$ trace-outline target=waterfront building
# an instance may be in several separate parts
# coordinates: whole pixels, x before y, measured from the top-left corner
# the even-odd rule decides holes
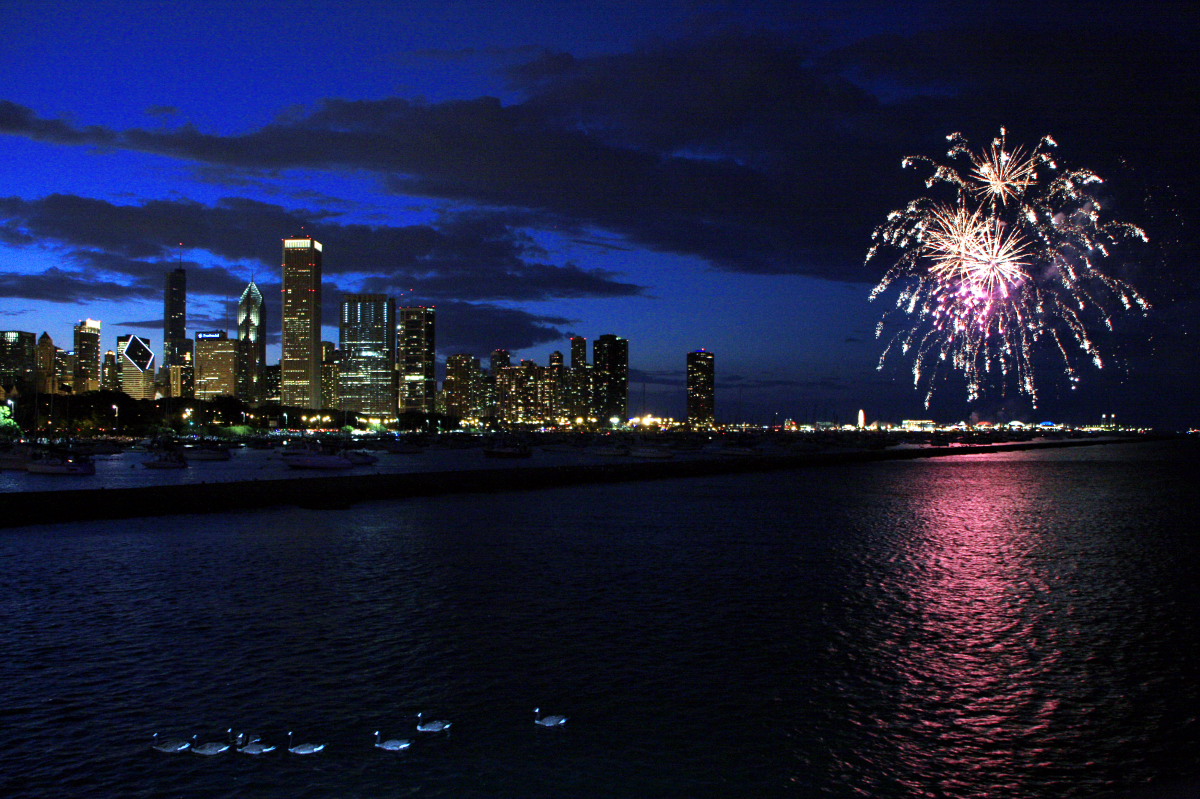
[[[570,367],[574,370],[588,366],[587,357],[587,338],[580,336],[573,336],[569,338],[570,346]]]
[[[336,409],[341,409],[340,380],[342,353],[333,342],[321,341],[321,408]]]
[[[120,385],[119,367],[116,354],[113,350],[109,350],[104,353],[103,359],[101,385],[103,390],[110,391],[120,391]]]
[[[398,413],[412,412],[431,413],[435,411],[436,384],[435,362],[436,352],[435,325],[435,309],[431,307],[410,307],[399,309],[396,352],[399,380]]]
[[[195,385],[195,370],[189,359],[188,364],[171,366],[166,368],[163,388],[164,396],[173,397],[193,397]]]
[[[604,425],[610,424],[612,419],[618,419],[617,424],[624,424],[628,419],[628,389],[629,367],[628,340],[610,333],[599,337],[593,344],[593,415]]]
[[[694,429],[713,426],[715,419],[715,355],[702,349],[687,354],[686,361],[687,403],[687,424]]]
[[[321,315],[322,245],[310,237],[283,239],[282,325],[281,400],[284,405],[315,409],[321,407],[321,370],[320,365]]]
[[[338,379],[341,409],[362,415],[377,417],[390,417],[395,414],[397,405],[396,396],[395,346],[396,310],[394,299],[382,294],[345,294],[341,306],[340,337],[341,361]]]
[[[56,347],[55,356],[55,381],[60,393],[74,393],[76,358],[74,352],[66,351]]]
[[[263,370],[263,402],[270,403],[281,403],[281,367],[279,363],[266,365]]]
[[[37,371],[37,341],[34,333],[25,331],[0,331],[0,387],[9,390],[17,388],[19,392],[34,388]]]
[[[262,371],[266,362],[266,312],[264,299],[258,287],[252,280],[244,290],[239,300],[237,318],[238,325],[237,346],[237,397],[250,402],[257,402],[261,400]]]
[[[194,379],[194,394],[197,399],[210,400],[220,396],[235,396],[237,389],[238,342],[229,339],[226,330],[196,332]]]
[[[36,347],[36,363],[35,380],[36,390],[41,393],[52,394],[62,393],[60,384],[57,379],[57,354],[58,350],[48,332],[44,332],[38,339]]]
[[[89,319],[82,320],[74,327],[74,342],[76,359],[73,377],[74,393],[99,390],[101,383],[101,321]]]
[[[162,365],[164,369],[171,366],[182,365],[191,361],[192,342],[187,335],[187,291],[186,270],[181,266],[167,273],[164,297],[164,343]]]
[[[155,357],[150,347],[150,341],[130,333],[118,337],[117,359],[118,357],[121,390],[132,398],[139,399],[155,399],[154,377]]]
[[[487,414],[487,397],[485,377],[478,358],[469,354],[457,354],[447,357],[443,395],[446,413],[465,421],[476,421]]]
[[[494,418],[499,418],[499,394],[498,379],[501,371],[511,365],[511,355],[506,349],[495,349],[490,356],[488,373],[486,377],[486,383],[488,415]]]

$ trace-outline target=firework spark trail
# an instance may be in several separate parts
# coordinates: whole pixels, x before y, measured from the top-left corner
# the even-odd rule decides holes
[[[952,204],[921,196],[894,212],[874,231],[867,261],[887,251],[897,258],[870,294],[872,301],[896,285],[899,297],[876,328],[881,339],[892,316],[902,317],[901,330],[891,336],[880,357],[879,369],[890,355],[912,356],[914,386],[924,389],[927,407],[940,377],[951,370],[961,373],[966,380],[968,400],[976,400],[993,380],[1029,396],[1036,407],[1038,392],[1034,363],[1035,352],[1053,352],[1072,387],[1080,381],[1074,359],[1083,355],[1102,368],[1102,358],[1089,332],[1097,323],[1112,330],[1114,299],[1122,311],[1148,311],[1149,305],[1130,285],[1101,271],[1096,264],[1122,239],[1147,240],[1144,231],[1128,223],[1103,220],[1101,204],[1089,191],[1103,180],[1088,170],[1061,170],[1050,153],[1058,144],[1047,135],[1031,150],[1009,147],[1004,129],[988,148],[974,152],[960,133],[951,134],[947,158],[967,161],[964,170],[924,155],[904,158],[902,167],[929,166],[931,173],[924,183],[930,190],[944,183],[954,196]]]

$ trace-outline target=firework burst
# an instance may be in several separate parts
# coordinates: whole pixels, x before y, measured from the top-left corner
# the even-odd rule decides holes
[[[896,302],[879,323],[876,336],[883,338],[890,317],[902,316],[901,330],[891,336],[879,360],[880,369],[890,353],[912,358],[914,385],[925,390],[925,405],[929,406],[936,383],[949,370],[965,377],[969,401],[978,399],[986,386],[997,383],[1028,395],[1036,407],[1035,352],[1050,350],[1072,386],[1079,381],[1076,363],[1083,356],[1101,368],[1104,363],[1090,334],[1098,325],[1111,330],[1114,309],[1146,311],[1150,306],[1131,286],[1102,272],[1096,265],[1121,239],[1147,239],[1144,231],[1128,223],[1101,219],[1102,206],[1090,190],[1102,180],[1089,170],[1061,170],[1051,154],[1057,144],[1047,135],[1028,153],[1021,147],[1009,148],[1004,129],[988,148],[974,152],[960,133],[951,134],[946,164],[922,155],[904,159],[903,166],[929,165],[928,189],[943,183],[951,189],[952,203],[921,197],[892,213],[875,229],[867,260],[887,252],[897,259],[871,294],[872,300],[894,287],[899,290]]]

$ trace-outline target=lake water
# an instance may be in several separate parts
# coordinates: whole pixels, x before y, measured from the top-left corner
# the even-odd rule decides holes
[[[0,530],[0,797],[177,797],[901,797],[1190,797],[1200,793],[1200,544],[1195,441],[988,454],[743,475],[369,503],[338,511],[275,509]],[[228,728],[256,733],[282,748],[263,756],[164,754],[150,749],[151,735],[220,740]],[[306,758],[282,751],[290,729],[299,741],[327,743],[326,751]],[[454,722],[448,735],[415,732],[419,712]],[[373,748],[373,731],[414,740],[407,752]],[[535,726],[534,707],[571,717],[562,729]]]

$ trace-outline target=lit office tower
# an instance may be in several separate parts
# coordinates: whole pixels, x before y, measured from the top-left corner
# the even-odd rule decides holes
[[[591,384],[591,368],[587,361],[587,338],[573,335],[570,339],[570,367],[564,375],[563,398],[565,412],[573,419],[584,421],[592,415],[591,398],[592,391]]]
[[[155,399],[154,377],[154,355],[149,346],[149,340],[133,335],[128,334],[118,337],[118,357],[121,390],[132,398],[139,399]]]
[[[164,297],[164,334],[163,367],[182,366],[190,362],[192,342],[188,339],[186,330],[187,304],[186,269],[179,267],[167,273]]]
[[[687,397],[687,424],[693,428],[712,426],[715,418],[715,356],[710,352],[699,350],[687,354],[686,363]]]
[[[237,397],[253,402],[262,400],[262,371],[265,365],[265,338],[266,326],[265,305],[261,292],[252,280],[244,290],[238,304],[237,372],[236,381]]]
[[[98,390],[101,386],[101,321],[86,319],[79,322],[74,329],[74,343],[76,359],[73,383],[75,393]]]
[[[225,330],[196,332],[195,341],[194,394],[197,400],[210,400],[220,396],[233,396],[236,391],[236,380],[238,341],[229,340]]]
[[[607,334],[599,337],[593,344],[593,401],[597,417],[602,424],[608,424],[614,417],[622,424],[628,419],[628,373],[629,367],[628,340],[615,335]]]
[[[341,306],[340,335],[341,362],[338,379],[341,409],[362,415],[391,418],[396,409],[394,332],[396,311],[394,299],[382,294],[345,294]]]
[[[281,383],[281,400],[283,405],[315,409],[320,409],[320,364],[322,245],[311,238],[283,240],[283,284]]]
[[[484,377],[479,359],[471,354],[456,354],[448,357],[446,363],[446,377],[443,385],[447,413],[462,420],[475,420],[486,414],[486,395]]]
[[[0,331],[0,387],[7,391],[17,388],[19,392],[33,389],[37,369],[37,345],[35,333],[23,331]]]
[[[397,328],[397,356],[399,379],[399,394],[398,409],[400,413],[411,411],[426,413],[434,413],[436,393],[435,360],[436,345],[435,338],[435,309],[430,307],[399,308],[399,322]]]

